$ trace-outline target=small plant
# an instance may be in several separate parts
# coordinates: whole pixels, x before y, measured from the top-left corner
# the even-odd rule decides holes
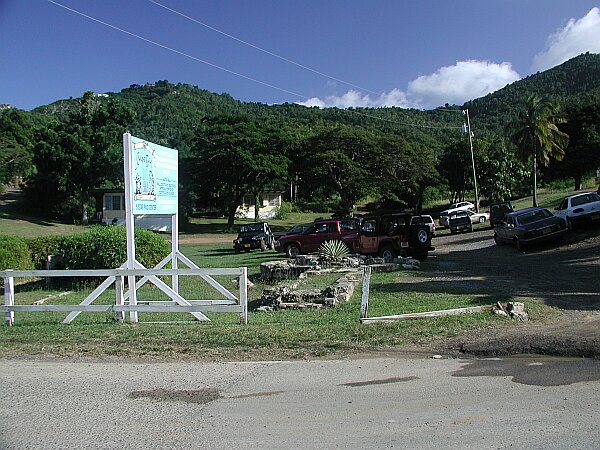
[[[330,241],[324,241],[319,248],[318,253],[321,258],[327,258],[332,259],[337,258],[341,258],[345,257],[349,255],[350,251],[348,247],[344,242],[337,240],[332,240]]]

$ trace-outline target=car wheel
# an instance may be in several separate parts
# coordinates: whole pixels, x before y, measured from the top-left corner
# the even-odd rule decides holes
[[[495,232],[493,238],[497,246],[502,246],[503,244],[502,240],[499,237]]]
[[[386,245],[382,246],[379,252],[379,256],[384,259],[385,262],[388,263],[392,262],[397,256],[397,253],[394,248],[390,245]]]
[[[479,218],[479,223],[485,223],[486,220],[487,219],[483,216]]]
[[[525,245],[519,238],[515,238],[515,246],[518,251],[523,252],[525,251]]]
[[[300,248],[295,244],[290,244],[286,247],[285,252],[289,259],[290,258],[296,258],[300,253]]]

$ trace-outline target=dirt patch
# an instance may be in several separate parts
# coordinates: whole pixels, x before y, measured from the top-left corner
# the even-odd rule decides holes
[[[431,292],[473,292],[499,295],[525,302],[539,301],[560,311],[557,317],[544,323],[529,323],[506,329],[483,330],[450,339],[439,340],[427,346],[426,350],[459,354],[486,355],[539,354],[561,356],[600,357],[600,230],[596,228],[583,228],[572,233],[561,243],[551,243],[532,248],[525,253],[519,252],[512,246],[499,247],[494,244],[492,230],[488,229],[462,235],[444,236],[435,239],[433,244],[436,248],[433,258],[432,271],[426,268],[406,281],[417,285],[416,289]]]

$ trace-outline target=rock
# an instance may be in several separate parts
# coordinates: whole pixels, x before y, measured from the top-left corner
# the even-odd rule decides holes
[[[525,312],[521,312],[517,313],[511,313],[511,317],[516,320],[524,322],[528,321],[528,314]]]
[[[509,313],[519,314],[524,312],[524,303],[520,302],[510,302],[507,304],[507,308],[506,308]]]

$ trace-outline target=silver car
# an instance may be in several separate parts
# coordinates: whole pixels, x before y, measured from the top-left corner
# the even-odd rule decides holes
[[[565,197],[560,204],[555,210],[554,215],[562,218],[566,220],[568,228],[572,228],[574,224],[589,221],[600,221],[600,195],[592,192],[588,192]]]

